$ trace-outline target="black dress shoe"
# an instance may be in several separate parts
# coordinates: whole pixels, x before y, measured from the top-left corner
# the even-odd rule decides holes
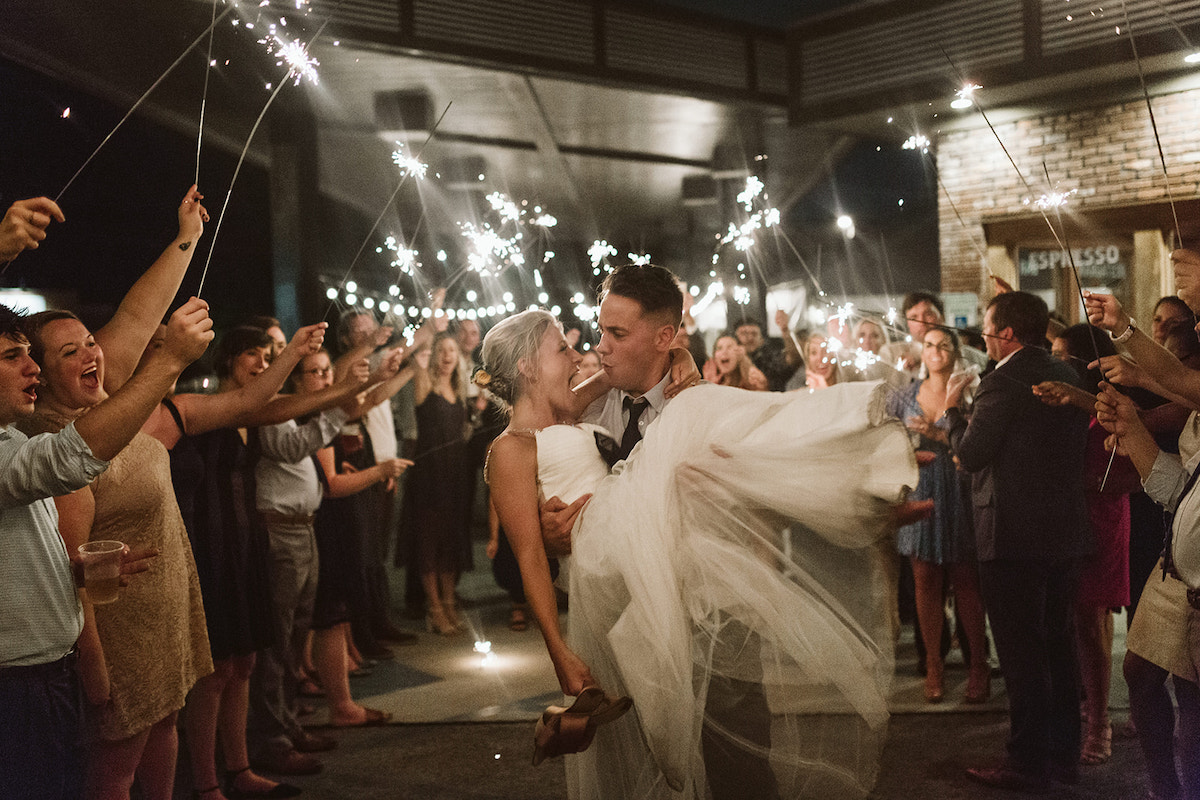
[[[1031,794],[1041,795],[1048,793],[1051,787],[1049,779],[1043,776],[1021,772],[1007,767],[967,768],[967,777],[977,782],[994,787]]]

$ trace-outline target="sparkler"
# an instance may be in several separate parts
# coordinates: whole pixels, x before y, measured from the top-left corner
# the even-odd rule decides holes
[[[412,175],[419,179],[424,179],[429,165],[422,162],[418,158],[411,156],[405,154],[404,144],[396,140],[397,149],[393,152],[391,156],[393,164],[400,168],[402,175]]]
[[[55,198],[57,203],[73,183],[100,151],[136,110],[161,83],[204,38],[215,26],[219,22],[232,11],[231,6],[214,19],[211,23],[150,86],[102,141],[68,181]]]
[[[275,88],[260,112],[251,129],[237,163],[210,243],[210,247],[197,291],[196,296],[199,297],[202,290],[215,248],[216,241],[226,212],[229,206],[229,201],[250,145],[265,115],[284,86],[286,81],[281,81],[279,86]],[[321,35],[345,0],[340,1],[309,41],[307,47],[311,46]],[[292,76],[296,65],[290,65],[288,75]],[[300,78],[298,72],[294,86],[299,84]],[[305,53],[307,48],[302,48]]]
[[[346,270],[339,285],[344,285],[357,261],[397,195],[410,176],[410,171],[402,169],[402,177],[384,205],[375,221]],[[415,157],[418,161],[423,153],[425,148],[438,129],[452,105],[452,100],[446,106],[431,128]],[[332,297],[325,313],[326,318],[333,307],[335,301]]]
[[[1129,18],[1126,2],[1122,0],[1122,7],[1125,19],[1126,29],[1135,61],[1143,96],[1145,101],[1161,165],[1165,187],[1175,226],[1176,239],[1180,247],[1183,247],[1182,237],[1163,149],[1146,83],[1142,66]]]
[[[205,63],[205,77],[201,103],[197,138],[195,178],[194,183],[199,185],[200,156],[203,134],[207,95],[210,74],[212,66],[212,45],[216,22],[216,9],[218,0],[213,0],[212,13],[208,34],[208,45]]]
[[[306,77],[314,86],[320,82],[316,68],[320,63],[317,59],[309,55],[307,46],[299,39],[287,40],[279,36],[271,25],[271,34],[258,42],[266,45],[268,54],[277,56],[277,66],[287,65],[287,79],[294,79],[293,86],[298,85]]]

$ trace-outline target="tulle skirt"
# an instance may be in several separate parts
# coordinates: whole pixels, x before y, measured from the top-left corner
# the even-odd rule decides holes
[[[885,416],[882,385],[859,383],[811,393],[768,394],[708,385],[686,391],[668,405],[627,462],[598,486],[575,531],[570,577],[569,641],[608,692],[633,696],[634,712],[600,729],[592,749],[566,760],[571,798],[778,797],[846,798],[866,796],[875,781],[888,718],[886,700],[894,663],[884,575],[874,544],[889,531],[889,510],[917,481],[916,465],[904,427]]]

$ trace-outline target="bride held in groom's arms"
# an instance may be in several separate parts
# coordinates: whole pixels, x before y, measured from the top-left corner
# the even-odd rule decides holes
[[[511,408],[511,424],[492,446],[487,474],[497,512],[519,562],[527,593],[564,692],[574,697],[588,687],[634,698],[634,711],[596,730],[588,725],[574,742],[564,721],[561,741],[541,740],[550,753],[579,750],[595,735],[595,746],[566,762],[571,797],[864,797],[874,781],[887,718],[885,695],[892,672],[890,634],[885,615],[863,605],[872,578],[866,546],[885,533],[917,472],[902,424],[885,418],[882,386],[850,383],[816,395],[755,393],[711,384],[688,390],[666,403],[670,352],[682,300],[670,272],[649,265],[622,267],[606,280],[600,312],[602,383],[569,388],[580,357],[568,347],[556,319],[543,311],[524,312],[497,324],[483,342],[484,380]],[[571,527],[569,640],[560,631],[542,531],[560,550]],[[579,700],[605,720],[620,712],[593,690]],[[790,521],[800,546],[793,560],[783,557],[781,531]],[[619,463],[611,475],[602,452]]]

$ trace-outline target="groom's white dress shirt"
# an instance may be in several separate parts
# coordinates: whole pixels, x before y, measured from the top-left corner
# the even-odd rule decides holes
[[[597,425],[605,429],[615,441],[620,441],[629,419],[628,412],[624,407],[624,398],[633,396],[628,392],[614,388],[593,402],[583,414],[581,421]],[[643,435],[650,424],[662,411],[668,401],[663,394],[670,381],[669,371],[658,383],[642,396],[648,401],[649,405],[642,414],[638,422],[639,431]]]

